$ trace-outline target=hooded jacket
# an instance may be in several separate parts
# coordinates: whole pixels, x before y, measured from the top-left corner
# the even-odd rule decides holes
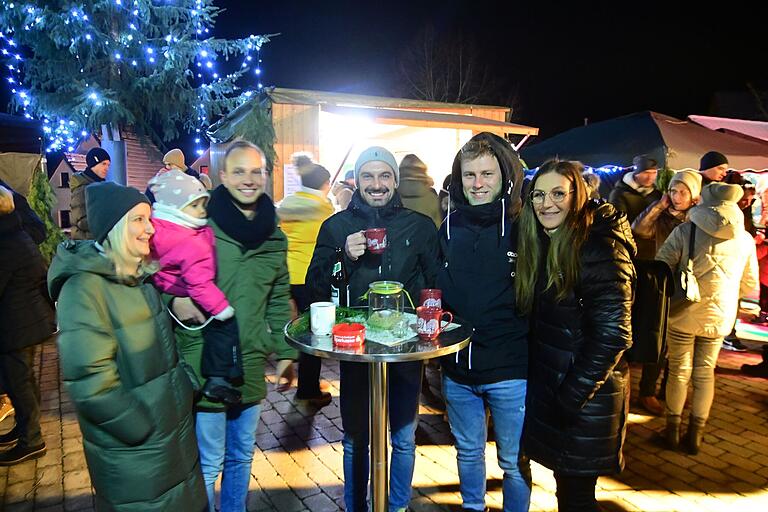
[[[70,207],[71,230],[70,237],[74,240],[84,240],[93,239],[93,235],[90,231],[87,219],[85,188],[92,183],[101,182],[105,180],[94,173],[90,168],[86,168],[83,172],[73,174],[70,179],[70,188],[71,192]]]
[[[0,353],[16,351],[42,342],[56,330],[52,305],[49,299],[45,284],[46,268],[37,245],[45,240],[46,231],[42,222],[30,208],[25,198],[11,189],[0,179],[0,184],[12,191],[15,209],[11,212],[0,217]]]
[[[589,476],[619,473],[624,464],[622,449],[626,431],[629,384],[628,366],[621,356],[632,344],[631,311],[635,278],[635,270],[632,262],[636,249],[626,217],[608,204],[590,206],[595,209],[593,222],[587,239],[580,249],[580,274],[575,288],[563,301],[556,301],[554,289],[544,290],[546,278],[541,271],[534,304],[532,324],[526,419],[524,431],[524,449],[530,458],[555,471],[568,475]],[[542,240],[548,245],[548,237],[542,233]],[[543,258],[539,268],[546,268]]]
[[[402,282],[413,300],[417,300],[421,289],[433,287],[440,263],[437,231],[432,221],[420,213],[404,208],[397,191],[385,206],[374,208],[365,203],[358,190],[354,194],[348,208],[332,216],[322,224],[307,275],[306,283],[312,301],[329,301],[331,294],[331,276],[336,248],[344,248],[347,236],[353,233],[370,228],[387,228],[387,247],[382,254],[373,254],[367,251],[354,262],[345,256],[351,306],[363,306],[368,303],[364,297],[371,282],[381,280],[392,280]]]
[[[648,193],[643,193],[639,186],[635,181],[631,172],[627,172],[616,185],[610,194],[609,201],[619,211],[626,213],[628,221],[632,223],[638,215],[652,203],[661,199],[662,193],[653,187]]]
[[[468,347],[460,352],[441,358],[442,369],[452,380],[468,385],[493,383],[505,380],[526,378],[528,357],[528,319],[516,313],[514,281],[517,252],[517,218],[509,215],[510,210],[501,206],[510,204],[511,192],[523,179],[522,166],[517,156],[506,141],[494,135],[482,133],[472,138],[486,140],[491,144],[502,171],[502,193],[489,204],[475,206],[469,205],[462,189],[460,154],[454,161],[449,192],[454,210],[450,215],[450,233],[447,222],[440,228],[440,240],[444,263],[438,275],[437,287],[442,290],[444,307],[467,320],[475,329]]]
[[[322,223],[334,213],[333,204],[316,190],[310,189],[303,189],[285,198],[277,207],[277,214],[280,220],[280,227],[287,237],[288,245],[287,262],[291,285],[303,285],[312,256],[319,231]]]
[[[400,173],[399,178],[398,192],[405,207],[423,214],[431,218],[437,227],[441,225],[442,219],[438,197],[434,189],[434,181],[427,173],[427,167],[416,155],[407,155],[401,163],[399,169]]]
[[[657,207],[660,201],[656,201],[651,204],[634,219],[631,224],[633,234],[638,245],[638,258],[651,260],[655,258],[655,254],[674,229],[684,221],[687,216],[687,212],[683,212],[678,216],[671,213],[669,208],[664,208],[661,212]]]
[[[67,241],[60,245],[49,271],[48,282],[51,295],[58,303],[59,336],[58,344],[64,383],[77,411],[89,473],[96,492],[96,508],[101,511],[132,511],[203,510],[207,502],[200,466],[192,416],[193,389],[178,355],[170,321],[158,294],[148,280],[119,279],[112,262],[99,253],[92,241]]]
[[[691,226],[696,226],[695,243],[693,254],[693,271],[698,281],[701,301],[673,311],[669,319],[669,328],[693,335],[707,337],[722,337],[730,333],[736,318],[739,297],[749,295],[757,288],[759,275],[754,241],[744,228],[744,217],[735,202],[722,202],[715,205],[697,205],[690,210],[689,220],[676,228],[658,251],[656,258],[667,263],[674,272],[687,261]]]

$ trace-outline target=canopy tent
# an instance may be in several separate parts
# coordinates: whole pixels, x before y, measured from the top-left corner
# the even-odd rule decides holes
[[[741,119],[737,119],[696,115],[689,115],[688,119],[700,125],[710,129],[722,131],[725,133],[739,134],[768,142],[768,122]]]
[[[709,151],[719,151],[727,156],[731,168],[740,171],[750,170],[759,172],[768,170],[768,143],[710,130],[691,122],[678,119],[651,111],[645,111],[573,129],[522,149],[522,156],[531,167],[540,166],[544,161],[555,157],[578,160],[591,167],[614,166],[631,167],[633,157],[643,153],[657,160],[662,165],[674,170],[689,169],[698,169],[700,156]]]
[[[40,163],[41,157],[41,139],[43,135],[42,126],[39,122],[29,120],[23,117],[0,113],[0,178],[22,195],[28,195],[33,173]]]

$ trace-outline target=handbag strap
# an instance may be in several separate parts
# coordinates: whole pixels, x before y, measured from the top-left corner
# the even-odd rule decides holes
[[[691,222],[691,228],[689,237],[688,256],[688,265],[692,264],[693,255],[692,255],[694,248],[695,241],[696,225]]]

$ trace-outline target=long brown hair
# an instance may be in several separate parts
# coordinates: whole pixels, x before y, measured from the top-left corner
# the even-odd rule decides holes
[[[579,279],[580,263],[579,255],[581,247],[587,237],[593,218],[591,209],[587,207],[589,191],[582,176],[583,166],[580,162],[572,161],[550,160],[542,165],[533,177],[528,189],[533,192],[540,177],[553,172],[566,177],[571,183],[573,188],[571,208],[562,225],[550,234],[550,242],[543,271],[546,272],[546,289],[555,288],[557,301],[563,300],[574,288]],[[530,314],[533,307],[536,283],[541,269],[540,260],[542,256],[542,240],[543,228],[537,219],[530,196],[525,198],[520,220],[518,243],[517,276],[515,282],[517,307],[521,313]]]

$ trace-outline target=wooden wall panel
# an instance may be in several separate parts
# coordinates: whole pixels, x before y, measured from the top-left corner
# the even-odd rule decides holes
[[[275,149],[278,158],[275,163],[273,176],[274,200],[279,201],[283,196],[283,165],[290,162],[291,155],[298,151],[306,151],[313,155],[314,160],[319,158],[319,107],[315,105],[276,104],[272,104],[272,118],[276,136]]]

